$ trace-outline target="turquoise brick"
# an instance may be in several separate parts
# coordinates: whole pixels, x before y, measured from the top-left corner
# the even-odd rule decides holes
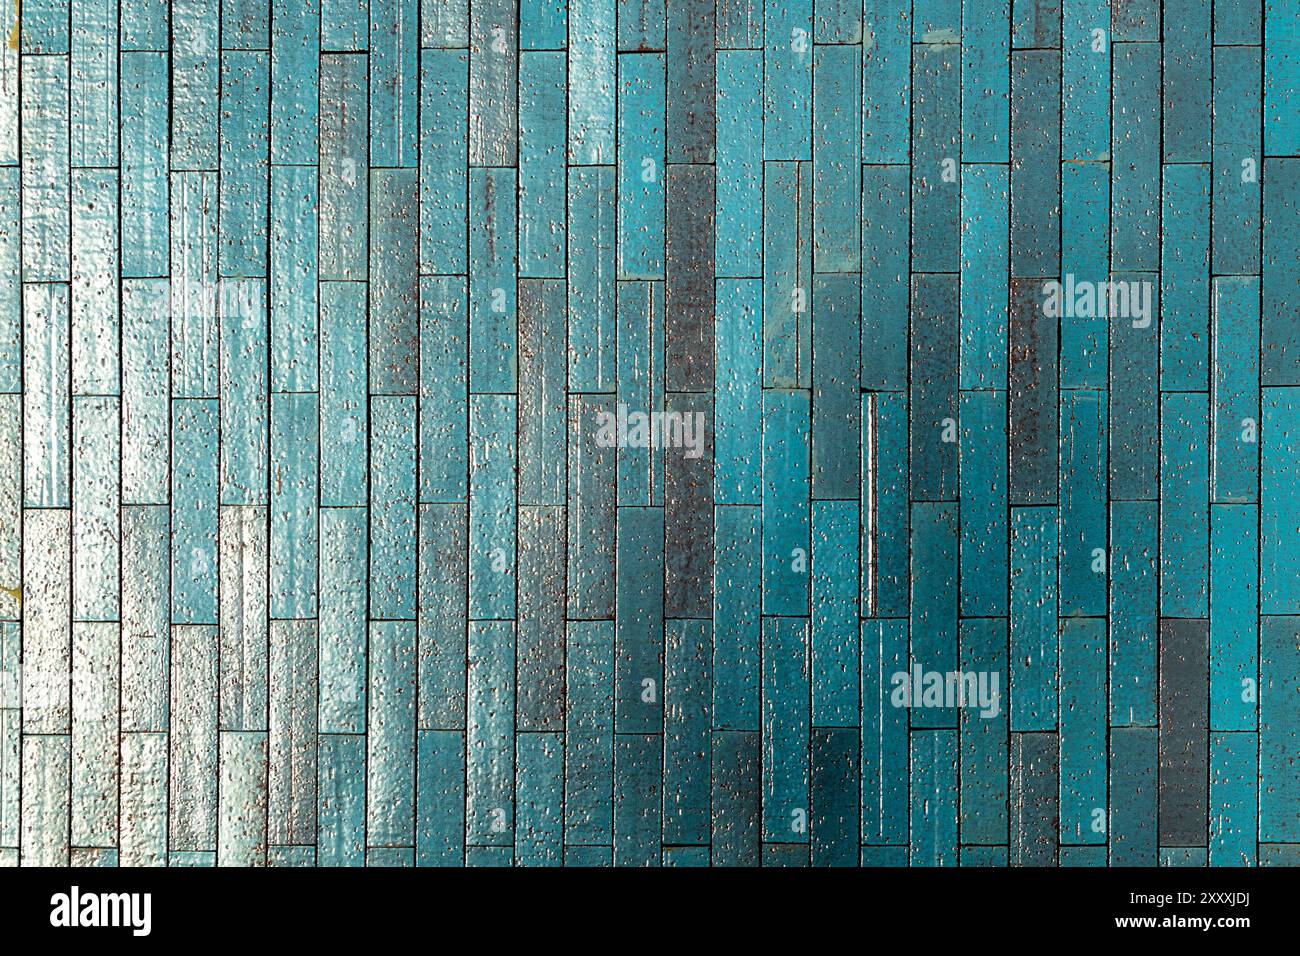
[[[1163,90],[1164,114],[1162,120],[1163,159],[1165,163],[1203,163],[1209,158],[1211,113],[1211,3],[1206,0],[1174,0],[1163,7]]]
[[[1107,658],[1106,621],[1100,617],[1071,617],[1061,622],[1059,714],[1060,718],[1060,839],[1063,844],[1104,844],[1107,803],[1107,722],[1106,704]]]
[[[569,171],[567,220],[570,232],[567,266],[568,284],[569,388],[570,392],[612,392],[615,384],[616,302],[615,255],[615,173],[610,166],[592,168],[571,167]]]
[[[317,169],[313,166],[273,166],[271,172],[270,307],[271,365],[272,387],[279,391],[315,391],[319,384],[319,359],[318,228],[319,198]]]
[[[960,576],[960,608],[963,615],[1006,616],[1009,549],[1007,495],[1006,393],[999,391],[960,392],[960,420],[962,424],[960,456],[961,551]]]
[[[218,479],[218,408],[215,400],[187,400],[172,403],[172,545],[171,576],[172,622],[179,624],[215,624],[218,618],[214,575],[216,571]]]
[[[419,0],[369,0],[370,56],[370,165],[378,167],[412,167],[416,165],[419,133],[418,105],[419,99]]]
[[[811,120],[813,84],[813,0],[766,0],[764,7],[764,39],[763,160],[811,160]]]
[[[611,846],[613,838],[613,811],[611,799],[613,780],[615,629],[613,622],[574,622],[567,624],[566,648],[567,700],[565,734],[564,826],[566,851],[572,846]]]
[[[1010,55],[1010,0],[963,0],[961,7],[961,24],[948,24],[963,34],[961,69],[962,73],[962,159],[969,163],[1008,163],[1010,77],[1005,67]]]
[[[816,357],[813,370],[812,411],[812,496],[818,499],[850,499],[855,497],[860,484],[858,440],[861,430],[859,421],[861,398],[858,386],[858,364],[860,337],[858,320],[860,283],[858,275],[817,276],[813,283],[813,338]]]
[[[1213,382],[1211,418],[1212,449],[1210,455],[1211,500],[1217,502],[1249,502],[1257,499],[1259,478],[1259,406],[1260,288],[1255,278],[1218,277],[1214,280],[1213,323]]]
[[[367,718],[365,769],[365,838],[367,847],[398,847],[414,845],[416,751],[415,693],[416,689],[416,631],[413,623],[401,621],[375,621],[369,624]]]
[[[180,0],[171,5],[171,165],[173,170],[215,169],[218,163],[219,77],[219,0]]]
[[[763,614],[807,615],[809,606],[808,550],[810,546],[809,459],[809,402],[807,393],[794,390],[763,390],[763,485],[762,520]]]
[[[863,162],[873,164],[908,163],[909,122],[912,102],[910,78],[911,48],[911,26],[908,13],[887,0],[865,0],[863,39]]]
[[[957,439],[958,393],[958,354],[949,345],[958,335],[958,283],[956,275],[916,274],[913,279],[910,324],[909,456],[910,460],[910,494],[914,501],[952,501],[958,494],[958,444]]]
[[[1209,168],[1205,165],[1165,165],[1162,211],[1165,240],[1161,258],[1161,387],[1170,390],[1206,390],[1208,381],[1209,281],[1210,191]]]
[[[25,281],[68,281],[70,277],[70,244],[68,221],[70,207],[68,74],[69,69],[67,56],[23,57],[21,76],[22,91],[20,119],[25,146],[21,159],[23,277]]]
[[[961,191],[962,216],[961,225],[960,342],[959,381],[961,389],[1005,389],[1007,384],[1007,358],[1009,257],[1003,240],[1009,227],[1007,203],[1008,173],[998,165],[962,166]],[[873,339],[869,346],[873,354],[882,346]],[[864,336],[863,349],[865,365],[867,357],[868,342]]]
[[[952,503],[913,502],[911,532],[912,583],[910,627],[912,668],[920,667],[922,671],[947,673],[954,669],[958,659],[958,594],[951,584],[958,579],[958,506]],[[928,706],[914,710],[911,716],[911,728],[954,728],[958,715],[946,701],[943,706]]]
[[[23,398],[24,418],[28,424],[23,436],[23,471],[24,503],[25,507],[69,507],[70,451],[69,290],[67,285],[26,285],[23,297],[24,346],[23,365],[24,380],[27,385]]]
[[[1070,276],[1087,282],[1102,283],[1109,279],[1109,237],[1107,229],[1109,167],[1105,162],[1065,162],[1062,167],[1062,228],[1061,271],[1068,284]],[[1062,389],[1079,388],[1106,389],[1108,385],[1108,361],[1109,330],[1107,316],[1094,310],[1070,309],[1060,320],[1060,385]]]
[[[718,286],[717,383],[715,393],[716,442],[714,470],[714,495],[719,505],[755,505],[761,502],[762,325],[762,284],[757,280],[720,280]]]
[[[908,469],[906,451],[908,430],[907,395],[899,391],[863,395],[863,485],[861,495],[863,522],[863,541],[861,549],[863,616],[906,616],[910,579],[910,566],[907,546],[910,518],[908,503]],[[876,468],[869,467],[874,460]]]
[[[1058,512],[1056,508],[1039,506],[1011,509],[1011,588],[1010,609],[1011,623],[1010,723],[1012,731],[1044,731],[1056,729],[1058,717],[1056,684],[1058,671]]]
[[[857,727],[859,716],[859,663],[857,587],[858,575],[859,515],[857,501],[820,501],[813,504],[811,529],[813,544],[812,558],[811,673],[812,720],[815,727]]]
[[[1212,267],[1216,274],[1258,274],[1260,267],[1260,162],[1261,98],[1259,80],[1261,69],[1259,48],[1253,46],[1217,47],[1214,53],[1214,117],[1212,167],[1212,204],[1213,208]]]
[[[1142,318],[1112,321],[1110,338],[1109,431],[1110,496],[1118,500],[1154,500],[1158,499],[1159,381],[1159,348],[1156,327],[1159,305],[1152,274],[1112,274],[1111,282],[1140,283],[1136,288],[1144,296],[1142,283],[1152,283],[1150,323],[1144,326]]]
[[[310,5],[273,2],[270,42],[272,82],[270,113],[271,163],[315,164],[318,156],[319,92],[321,36],[321,22]]]
[[[1012,276],[1020,278],[1053,277],[1059,272],[1061,172],[1061,116],[1059,90],[1061,79],[1061,57],[1055,50],[1033,49],[1013,52],[1011,63],[1010,267]]]
[[[1151,826],[1157,815],[1157,732],[1154,727],[1113,727],[1110,732],[1109,765],[1110,808],[1108,818],[1109,863],[1111,867],[1155,866],[1157,862],[1156,827]]]
[[[465,765],[464,734],[458,731],[420,730],[417,735],[416,862],[418,866],[460,866],[464,859],[464,815]]]
[[[5,268],[6,277],[0,280],[0,299],[6,316],[0,321],[0,388],[6,395],[22,392],[22,285],[19,264],[21,260],[21,179],[19,170],[10,168],[0,173],[0,258]]]
[[[913,270],[919,272],[952,272],[957,270],[959,261],[960,199],[960,121],[961,117],[960,50],[952,43],[921,43],[914,46],[911,77],[913,96],[911,174],[911,262]]]
[[[617,387],[615,412],[623,408],[625,417],[635,413],[646,415],[665,411],[664,352],[664,287],[658,282],[619,282],[617,297],[616,360]],[[663,503],[665,450],[650,442],[644,447],[627,442],[619,448],[617,465],[618,505],[651,505]]]
[[[1209,559],[1208,429],[1206,396],[1202,393],[1168,393],[1162,397],[1161,500],[1169,505],[1161,508],[1161,614],[1172,617],[1205,617],[1208,609]]]
[[[265,866],[266,850],[267,803],[266,783],[267,761],[267,735],[263,732],[221,732],[220,737],[219,791],[220,797],[216,864],[225,867]]]
[[[1113,648],[1110,685],[1110,716],[1112,727],[1155,726],[1156,640],[1158,588],[1157,565],[1158,543],[1157,510],[1155,502],[1132,502],[1112,501],[1110,508],[1110,551],[1108,555],[1110,580],[1109,611],[1110,642]]]
[[[447,49],[463,49],[468,47],[469,18],[468,14],[469,0],[421,0],[421,21],[422,27],[421,44],[422,48]]]
[[[712,668],[712,627],[708,621],[669,620],[665,624],[663,817],[662,839],[665,844],[707,845],[710,838],[710,804],[711,732],[709,710],[713,691]]]
[[[206,852],[202,848],[217,848],[219,743],[216,691],[218,684],[218,634],[215,626],[180,625],[172,629],[169,730],[168,846],[170,851]]]
[[[1104,160],[1108,159],[1111,79],[1111,51],[1109,25],[1110,5],[1102,0],[1067,0],[1062,6],[1062,159],[1068,161]]]
[[[759,50],[719,50],[716,61],[716,230],[715,268],[718,276],[743,278],[761,276],[764,231],[762,221],[763,166],[761,157],[763,124],[762,101],[763,65]],[[727,298],[720,293],[719,301],[724,304]]]
[[[120,401],[114,397],[85,397],[72,400],[72,536],[73,621],[114,621],[120,619],[119,588],[118,509],[121,501],[119,475],[115,465],[120,459]]]
[[[1257,860],[1258,809],[1259,799],[1259,737],[1254,733],[1211,733],[1210,738],[1210,776],[1209,787],[1210,805],[1209,866],[1254,866]]]
[[[911,866],[957,866],[958,821],[957,798],[958,754],[957,731],[949,730],[913,730],[910,741],[912,786],[911,803],[911,830],[909,860]]]
[[[570,0],[569,116],[568,160],[573,166],[611,164],[615,161],[617,80],[616,27],[617,0]]]
[[[959,760],[960,764],[959,798],[960,828],[963,844],[978,844],[985,850],[1008,841],[1008,716],[1006,699],[1007,659],[1007,618],[968,618],[960,623],[960,669],[967,673],[984,674],[989,694],[984,706],[966,706],[960,712]]]
[[[1263,104],[1264,108],[1264,148],[1269,155],[1295,155],[1300,135],[1291,120],[1295,114],[1300,60],[1294,48],[1294,41],[1300,33],[1300,12],[1281,4],[1270,4],[1265,7],[1264,23]],[[1243,42],[1258,43],[1258,11],[1243,5],[1242,20],[1253,17],[1254,22],[1245,27]]]
[[[566,56],[556,52],[525,52],[521,57],[519,72],[520,103],[519,212],[519,272],[522,277],[562,277],[565,272],[566,221],[565,158],[565,98]]]
[[[517,761],[516,796],[518,803],[518,816],[516,836],[516,864],[523,866],[559,866],[562,860],[563,741],[560,733],[526,733],[516,737]]]
[[[619,55],[618,204],[617,275],[619,279],[655,279],[664,277],[665,211],[665,87],[664,58],[661,53]]]
[[[420,506],[418,533],[419,606],[417,612],[420,648],[419,671],[419,720],[421,728],[462,729],[465,721],[465,697],[467,605],[464,597],[468,578],[467,507],[463,504],[429,505]]]
[[[516,419],[516,401],[513,396],[483,395],[472,398],[470,407],[469,546],[469,617],[473,620],[504,620],[514,616],[517,567],[516,540],[516,517],[513,506],[516,497],[518,442]]]
[[[321,733],[363,733],[365,729],[366,620],[368,551],[367,512],[365,508],[322,508],[319,513],[321,558],[320,563],[319,645],[319,727]]]
[[[322,733],[319,739],[320,754],[319,759],[317,861],[319,866],[364,866],[366,821],[366,737],[359,735]]]
[[[269,110],[270,94],[270,58],[265,52],[227,51],[222,54],[220,143],[219,212],[220,234],[219,257],[220,276],[266,276],[270,146]]]
[[[1107,405],[1105,392],[1064,391],[1061,396],[1060,551],[1060,613],[1062,617],[1074,615],[1104,616],[1106,609],[1107,485]]]
[[[263,280],[225,280],[218,304],[220,313],[219,384],[221,443],[221,504],[267,504],[270,408],[268,376],[269,358],[268,346],[269,324],[266,309],[266,288]]]
[[[368,331],[369,345],[369,389],[372,394],[414,395],[418,388],[418,344],[419,328],[418,257],[417,172],[413,169],[375,169],[371,174],[369,241],[370,267]]]
[[[1257,729],[1258,645],[1259,624],[1258,607],[1258,508],[1253,505],[1213,504],[1210,510],[1210,709],[1211,728],[1215,730],[1240,731]]]
[[[169,273],[168,238],[168,177],[156,173],[165,164],[168,147],[168,125],[166,107],[168,92],[168,57],[162,52],[122,53],[121,72],[122,112],[122,276],[164,276]]]
[[[616,667],[615,728],[619,734],[662,733],[663,727],[664,634],[663,571],[665,557],[664,534],[664,510],[659,507],[621,507],[617,509],[616,598],[615,624],[616,638]]]
[[[1272,616],[1261,619],[1260,636],[1260,674],[1259,697],[1260,715],[1259,752],[1259,776],[1262,781],[1259,792],[1259,842],[1296,842],[1300,821],[1300,784],[1283,769],[1295,762],[1300,738],[1295,709],[1287,704],[1300,687],[1300,620],[1291,616]]]
[[[521,48],[527,50],[563,50],[567,42],[567,16],[568,0],[544,0],[540,3],[523,5],[520,10],[520,26]]]
[[[514,625],[508,621],[473,622],[469,627],[466,749],[465,840],[467,846],[511,846],[516,834],[514,777],[516,761],[513,735],[516,694]]]
[[[898,846],[907,842],[910,783],[909,769],[908,711],[894,705],[891,699],[896,688],[895,674],[908,674],[910,663],[908,648],[908,622],[901,619],[864,620],[861,630],[862,667],[861,804],[862,843],[877,846]]]
[[[516,79],[519,65],[518,40],[518,0],[485,0],[470,6],[469,45],[471,53],[470,62],[469,115],[475,118],[470,125],[468,159],[471,166],[513,166],[518,159],[518,93]]]
[[[615,450],[596,443],[596,422],[599,415],[614,415],[615,407],[611,397],[577,395],[570,398],[569,415],[569,476],[570,502],[567,535],[567,565],[568,617],[580,620],[613,620],[616,583],[604,572],[613,564],[615,553]]]
[[[120,45],[123,50],[144,51],[164,51],[168,46],[169,5],[161,0],[119,0]]]
[[[444,503],[465,501],[467,494],[469,453],[468,436],[468,367],[466,359],[468,338],[466,283],[462,277],[425,277],[420,280],[420,303],[419,476],[421,501]]]
[[[209,172],[174,173],[171,186],[171,256],[172,264],[171,313],[172,317],[171,356],[172,396],[190,398],[216,397],[218,393],[219,288],[218,277],[218,201],[217,174]]]
[[[1296,522],[1296,499],[1293,492],[1299,480],[1300,458],[1300,391],[1288,388],[1267,388],[1262,391],[1260,519],[1260,610],[1262,614],[1295,614],[1300,607],[1300,548],[1296,548],[1291,540]]]
[[[469,316],[470,320],[470,391],[475,392],[514,392],[517,378],[517,306],[516,293],[517,259],[516,176],[513,169],[472,169],[469,178],[470,238]]]
[[[1295,344],[1300,337],[1296,316],[1300,313],[1294,278],[1295,262],[1300,259],[1300,232],[1295,214],[1300,198],[1300,162],[1288,159],[1268,159],[1265,164],[1262,259],[1263,313],[1273,318],[1261,327],[1261,384],[1265,386],[1300,385],[1300,350]]]
[[[808,164],[781,162],[764,164],[763,218],[771,226],[764,230],[763,259],[763,384],[769,388],[808,388],[811,383],[812,322],[811,318],[812,248],[808,241],[811,232],[810,171]]]
[[[270,556],[270,611],[273,618],[308,618],[317,614],[318,547],[317,504],[319,497],[318,463],[319,459],[318,404],[316,394],[274,394],[271,404],[271,465],[275,478],[271,491]],[[385,555],[382,535],[376,535],[376,553]],[[382,606],[381,600],[373,605],[378,617]],[[382,444],[376,442],[377,454],[383,455]],[[376,507],[371,516],[382,512]]]
[[[466,191],[467,171],[464,161],[468,140],[467,118],[464,112],[468,96],[469,55],[464,50],[425,50],[421,52],[420,91],[419,186],[420,193],[419,252],[421,271],[427,273],[465,273],[467,269]]]
[[[896,239],[909,225],[908,166],[864,166],[863,172],[862,227],[862,344],[860,378],[862,388],[901,391],[907,388],[909,289],[906,247]],[[971,317],[975,318],[975,305],[970,303]],[[996,369],[996,357],[986,360]],[[963,313],[967,313],[967,303],[963,303]]]
[[[519,448],[519,505],[564,505],[565,491],[567,413],[565,391],[567,357],[565,351],[565,288],[562,280],[528,280],[521,281],[520,295],[521,389],[518,408]]]
[[[806,844],[808,840],[810,732],[808,661],[808,618],[764,618],[762,661],[762,744],[764,754],[762,788],[762,831],[764,841]]]
[[[730,507],[718,506],[715,516],[715,573],[718,580],[729,582],[727,587],[715,589],[713,615],[713,696],[711,710],[714,729],[756,731],[759,725],[760,690],[761,566],[756,557],[760,547],[761,512],[758,506]]]
[[[757,731],[735,732],[730,731],[712,734],[711,798],[711,863],[715,866],[758,866],[761,845],[760,824],[760,735]]]
[[[666,21],[668,150],[667,159],[673,163],[712,163],[715,157],[715,113],[712,107],[715,89],[715,5],[713,0],[682,0],[665,4]],[[661,0],[649,0],[653,7]]]
[[[1160,46],[1155,43],[1117,43],[1112,47],[1112,111],[1111,154],[1112,172],[1111,195],[1111,265],[1114,272],[1155,269],[1157,265],[1159,240],[1158,217],[1160,182]],[[1138,39],[1116,35],[1115,39]]]
[[[814,53],[812,173],[813,177],[813,258],[815,272],[858,273],[861,269],[858,234],[860,189],[861,81],[860,52],[855,46],[821,46]]]
[[[613,863],[616,867],[640,867],[661,865],[662,798],[659,792],[663,773],[663,740],[659,734],[619,734],[614,737],[614,812]]]
[[[1213,29],[1214,40],[1221,44],[1251,44],[1260,42],[1263,14],[1262,8],[1257,4],[1244,0],[1226,0],[1215,5]]]
[[[221,0],[222,50],[265,50],[268,45],[268,26],[271,10],[270,0]]]
[[[324,112],[319,132],[320,198],[320,278],[324,280],[364,280],[367,276],[366,230],[362,227],[368,220],[368,155],[366,139],[368,131],[368,76],[365,55],[352,53],[322,55],[320,62],[320,96],[323,101],[338,104],[338,108]],[[328,47],[325,23],[322,19],[323,46]],[[358,46],[344,45],[342,49],[355,50]]]
[[[365,335],[365,285],[353,282],[329,282],[320,284],[320,426],[322,441],[320,464],[321,505],[352,506],[366,504],[369,469],[369,433],[366,409],[367,353]]]
[[[858,865],[859,798],[858,787],[859,738],[857,728],[838,728],[834,729],[813,729],[811,736],[810,779],[811,814],[810,819],[810,862],[812,866],[854,867]]]
[[[267,839],[271,844],[314,845],[316,824],[316,804],[318,631],[314,620],[273,621],[270,626],[269,673],[269,723],[267,785]]]

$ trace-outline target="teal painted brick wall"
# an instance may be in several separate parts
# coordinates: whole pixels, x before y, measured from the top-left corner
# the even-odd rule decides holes
[[[1300,7],[1282,2],[1027,0],[75,0],[0,8],[0,374],[0,865],[240,866],[901,866],[1252,865],[1300,857],[1300,212]]]

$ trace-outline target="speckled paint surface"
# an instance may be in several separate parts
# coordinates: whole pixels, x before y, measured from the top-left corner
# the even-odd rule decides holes
[[[0,24],[0,865],[1244,866],[1300,863],[1300,9],[1287,0],[273,0],[9,0]]]

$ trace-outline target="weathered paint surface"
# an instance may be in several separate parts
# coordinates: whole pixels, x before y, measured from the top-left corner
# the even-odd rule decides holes
[[[1300,64],[1296,4],[1076,0],[242,0],[74,0],[0,9],[0,222],[0,864],[251,865],[1251,865],[1300,855]]]

